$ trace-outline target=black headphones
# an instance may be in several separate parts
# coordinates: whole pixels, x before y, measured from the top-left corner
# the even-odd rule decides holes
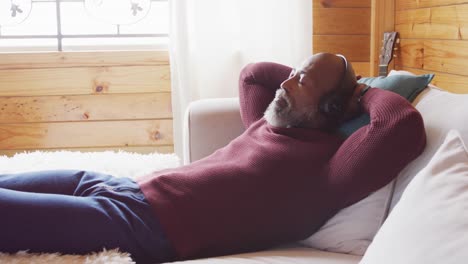
[[[356,78],[353,72],[349,68],[347,60],[343,55],[337,54],[337,56],[341,57],[345,64],[345,70],[343,75],[339,83],[337,88],[327,94],[323,95],[319,102],[319,111],[328,119],[332,119],[338,122],[344,115],[345,109],[345,105],[350,96],[350,92],[345,87],[349,82],[352,77],[355,81],[355,77]]]

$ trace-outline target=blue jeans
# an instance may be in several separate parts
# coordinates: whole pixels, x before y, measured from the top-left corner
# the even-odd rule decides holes
[[[32,252],[59,252],[67,254],[82,254],[100,251],[104,248],[109,249],[119,248],[121,251],[128,252],[137,263],[150,263],[170,261],[174,259],[174,252],[167,240],[158,221],[146,200],[137,183],[128,178],[119,178],[95,172],[64,170],[55,170],[16,174],[0,175],[0,252],[8,252],[13,253],[23,249]]]

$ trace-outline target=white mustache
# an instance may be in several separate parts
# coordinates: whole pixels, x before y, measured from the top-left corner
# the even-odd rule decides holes
[[[285,100],[289,108],[291,105],[290,98],[287,96],[286,91],[282,88],[281,88],[277,90],[275,94],[275,98],[274,100],[276,101],[280,99],[281,98]]]

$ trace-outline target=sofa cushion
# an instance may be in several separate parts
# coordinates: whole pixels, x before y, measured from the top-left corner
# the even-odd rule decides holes
[[[309,248],[293,247],[285,248],[274,249],[250,253],[232,255],[212,258],[194,260],[188,261],[175,262],[173,263],[188,264],[216,264],[220,263],[225,264],[288,264],[292,263],[299,264],[356,264],[360,261],[361,257],[343,254],[320,251]]]
[[[358,202],[341,210],[333,217],[324,224],[320,229],[307,239],[299,242],[302,245],[327,251],[353,254],[362,256],[371,242],[387,215],[387,209],[390,205],[394,182],[392,182]]]
[[[386,77],[372,77],[362,78],[357,82],[366,84],[370,86],[387,90],[397,93],[411,102],[413,101],[422,90],[426,88],[433,78],[434,74],[413,75],[405,74],[399,74],[395,75],[390,75]],[[370,118],[368,114],[361,114],[361,115],[347,122],[340,126],[339,133],[346,137],[350,135],[362,126],[369,124]]]
[[[392,209],[400,198],[404,190],[413,178],[429,161],[442,143],[446,135],[451,129],[455,129],[459,131],[462,138],[465,142],[468,142],[468,123],[466,119],[468,111],[468,94],[456,94],[444,91],[437,87],[430,85],[415,102],[422,98],[415,106],[420,112],[424,119],[427,141],[426,148],[420,156],[412,162],[401,172],[396,180],[395,188],[391,205]]]
[[[463,141],[458,131],[451,130],[440,147],[425,168],[418,173],[407,187],[398,203],[395,207],[369,247],[361,263],[365,264],[421,263],[442,263],[449,264],[464,263],[468,258],[468,251],[465,250],[468,243],[468,226],[467,222],[468,216],[468,154]]]

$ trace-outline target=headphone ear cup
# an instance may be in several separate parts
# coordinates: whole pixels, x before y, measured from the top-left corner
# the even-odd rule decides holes
[[[344,60],[345,66],[345,71],[339,83],[335,89],[331,92],[325,95],[320,99],[319,104],[319,111],[332,123],[337,123],[344,117],[347,105],[347,103],[352,96],[354,92],[354,86],[350,85],[356,82],[356,77],[353,69],[350,63],[349,66],[345,56],[339,55]]]
[[[326,95],[321,101],[319,105],[319,111],[329,118],[340,118],[343,112],[343,105],[338,99],[333,97],[336,97],[331,95]]]
[[[337,117],[341,116],[342,111],[342,107],[341,103],[336,102],[332,102],[328,104],[329,111],[331,116]]]

